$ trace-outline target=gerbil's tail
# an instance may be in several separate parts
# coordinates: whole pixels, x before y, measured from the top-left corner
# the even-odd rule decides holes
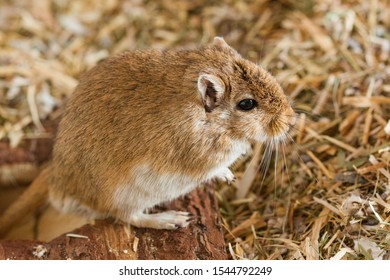
[[[48,195],[48,184],[49,168],[47,167],[42,170],[38,176],[32,183],[24,193],[10,206],[0,218],[0,237],[4,237],[13,227],[16,224],[24,217],[28,214],[34,212],[47,201]]]

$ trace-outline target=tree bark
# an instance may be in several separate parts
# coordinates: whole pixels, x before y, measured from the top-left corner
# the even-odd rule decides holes
[[[198,216],[188,227],[176,230],[160,230],[135,228],[128,225],[119,224],[111,220],[97,220],[94,225],[86,225],[74,231],[70,235],[64,234],[48,242],[44,242],[29,240],[0,240],[0,259],[44,259],[48,260],[55,259],[92,259],[97,260],[140,259],[150,260],[169,259],[227,259],[218,210],[218,206],[212,189],[208,190],[198,189],[181,199],[174,202],[165,209],[186,210]]]

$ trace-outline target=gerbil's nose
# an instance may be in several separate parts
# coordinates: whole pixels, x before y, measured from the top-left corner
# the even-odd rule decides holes
[[[295,113],[292,113],[294,114],[290,117],[288,122],[290,126],[294,126],[296,123],[297,119],[295,115]]]
[[[288,123],[290,127],[294,126],[296,124],[297,118],[295,113],[293,109],[291,107],[290,109],[287,115],[288,115]]]

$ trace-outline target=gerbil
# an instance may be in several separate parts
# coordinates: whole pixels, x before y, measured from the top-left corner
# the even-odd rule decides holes
[[[295,121],[295,114],[281,88],[274,78],[259,66],[243,58],[220,37],[216,37],[213,43],[195,50],[153,50],[126,52],[108,59],[96,66],[84,75],[74,93],[67,102],[66,111],[60,124],[54,148],[52,161],[29,190],[22,197],[23,204],[40,203],[35,198],[46,194],[47,187],[49,202],[60,211],[82,214],[90,218],[112,217],[135,226],[162,229],[171,229],[188,226],[189,213],[171,211],[147,215],[146,210],[186,194],[203,182],[216,178],[231,181],[235,178],[229,168],[238,158],[250,151],[251,144],[257,141],[278,140],[285,138],[290,127]],[[5,232],[9,227],[10,222],[23,212],[21,206],[13,206],[0,221],[0,231]]]

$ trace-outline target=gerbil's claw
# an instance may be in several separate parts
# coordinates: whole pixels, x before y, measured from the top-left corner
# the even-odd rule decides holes
[[[216,175],[216,177],[226,182],[230,185],[236,180],[236,178],[232,172],[227,168],[225,168],[220,170],[219,174]]]
[[[231,182],[228,183],[231,184],[235,182],[237,178],[236,179],[235,175]]]
[[[188,220],[186,221],[191,222],[197,219],[197,216],[196,216],[192,214],[191,214],[188,219]]]
[[[232,178],[230,181],[227,177],[226,180],[227,184],[228,182],[228,185],[232,185],[232,182],[233,184],[236,180],[236,177]]]

